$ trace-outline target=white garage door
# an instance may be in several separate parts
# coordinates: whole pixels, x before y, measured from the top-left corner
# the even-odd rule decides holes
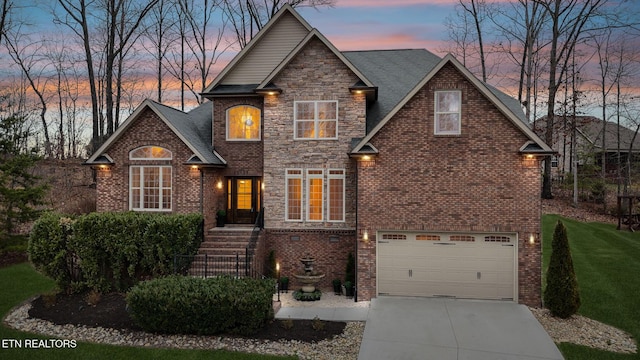
[[[514,299],[516,295],[517,234],[453,233],[425,233],[391,232],[377,233],[377,282],[378,294],[385,295],[418,296],[435,297],[439,296],[480,299]]]

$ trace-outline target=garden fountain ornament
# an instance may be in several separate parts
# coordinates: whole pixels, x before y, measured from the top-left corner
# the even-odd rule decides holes
[[[305,257],[300,259],[301,263],[303,264],[304,272],[303,274],[294,274],[293,276],[297,279],[303,284],[302,288],[302,292],[307,293],[313,293],[315,290],[317,284],[321,279],[325,277],[325,274],[319,273],[313,271],[313,264],[315,259],[308,255]]]

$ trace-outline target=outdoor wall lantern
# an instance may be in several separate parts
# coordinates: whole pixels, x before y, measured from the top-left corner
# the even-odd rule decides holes
[[[222,180],[218,180],[218,182],[216,183],[216,187],[219,191],[220,190],[223,188],[223,184]]]
[[[535,243],[535,234],[533,233],[531,233],[529,237],[529,243],[530,245],[534,245]]]
[[[368,230],[367,232],[366,228],[363,233],[363,240],[364,242],[368,242],[369,240]]]

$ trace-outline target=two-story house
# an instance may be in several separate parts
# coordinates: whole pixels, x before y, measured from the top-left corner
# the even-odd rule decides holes
[[[367,300],[380,295],[435,296],[510,300],[531,305],[541,304],[541,218],[539,158],[553,152],[526,124],[519,102],[477,79],[452,56],[439,57],[423,49],[364,51],[340,51],[287,4],[278,12],[254,39],[230,62],[201,95],[211,101],[185,113],[147,99],[86,162],[97,169],[98,211],[203,212],[207,228],[214,228],[216,212],[224,209],[228,225],[253,224],[259,214],[265,218],[259,239],[263,251],[274,250],[285,276],[300,272],[299,258],[310,255],[316,259],[315,268],[327,274],[321,287],[329,287],[332,279],[344,276],[347,253],[355,254],[357,300]]]

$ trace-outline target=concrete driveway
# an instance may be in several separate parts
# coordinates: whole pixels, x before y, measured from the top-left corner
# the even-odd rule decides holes
[[[379,297],[371,302],[359,355],[359,360],[395,359],[446,360],[516,360],[564,359],[549,336],[528,309],[524,306],[509,302],[425,298]]]

